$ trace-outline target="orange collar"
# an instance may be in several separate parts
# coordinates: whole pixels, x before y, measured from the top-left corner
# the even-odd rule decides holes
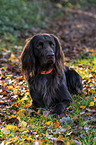
[[[53,70],[53,68],[47,71],[42,71],[41,74],[48,74],[52,72]]]

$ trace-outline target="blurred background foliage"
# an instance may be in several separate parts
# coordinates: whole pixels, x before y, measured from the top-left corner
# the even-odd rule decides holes
[[[41,24],[41,21],[43,21],[45,16],[43,11],[41,11],[41,10],[43,6],[43,2],[42,5],[39,1],[33,2],[35,1],[18,0],[0,0],[0,32],[1,34],[7,32],[14,34],[16,34],[20,31],[24,31],[22,30],[27,29],[34,26],[37,25]]]
[[[48,25],[48,24],[50,17],[57,17],[66,11],[66,7],[76,7],[80,9],[86,5],[92,5],[96,4],[96,0],[43,0],[45,1],[41,0],[0,0],[0,34],[3,35],[7,33],[11,33],[13,35],[18,36],[19,33],[23,33],[26,30],[33,29],[37,27],[42,27],[40,28],[47,27]],[[54,13],[50,13],[52,12],[50,11],[52,7],[55,7],[56,9]],[[88,9],[89,11],[89,7],[87,7]]]

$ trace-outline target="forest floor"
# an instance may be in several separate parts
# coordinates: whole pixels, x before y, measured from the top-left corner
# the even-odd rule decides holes
[[[46,20],[47,22],[45,27],[41,27],[37,26],[31,29],[19,33],[18,38],[11,34],[0,35],[0,75],[0,83],[1,87],[0,92],[0,143],[5,144],[41,144],[51,144],[64,145],[62,144],[71,145],[89,145],[96,145],[96,7],[88,5],[88,6],[81,9],[74,7],[68,7],[63,9],[63,5],[59,4],[52,4],[45,10],[46,14]],[[32,110],[29,108],[30,104],[30,96],[27,85],[22,76],[21,71],[20,58],[20,54],[25,44],[25,39],[32,37],[35,33],[52,33],[56,35],[60,40],[65,57],[65,64],[70,65],[82,76],[83,82],[83,93],[80,95],[73,95],[73,99],[75,100],[76,104],[68,107],[63,116],[53,116],[49,114],[49,110],[39,110],[35,116],[31,116]],[[56,16],[53,15],[56,14]]]

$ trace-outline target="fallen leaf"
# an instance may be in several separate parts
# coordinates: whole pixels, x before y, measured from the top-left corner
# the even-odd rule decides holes
[[[33,141],[35,140],[30,137],[26,137],[28,138],[25,138],[25,140],[29,141]]]
[[[55,128],[59,127],[60,123],[61,122],[56,121],[54,127]]]
[[[85,109],[87,107],[85,106],[80,106],[81,109]]]
[[[77,28],[81,28],[83,26],[79,24],[78,23]]]
[[[13,89],[13,86],[7,86],[8,89]]]
[[[94,101],[90,102],[89,107],[90,107],[94,106],[94,102],[92,102]]]
[[[10,57],[10,59],[16,59],[16,56],[12,53]]]
[[[7,125],[6,128],[12,130],[18,130],[18,127],[13,125]]]
[[[49,121],[44,124],[46,125],[53,125],[53,122],[51,121]]]
[[[96,98],[94,96],[94,102],[96,102]]]
[[[3,93],[2,91],[2,95],[6,95],[7,93],[5,90]]]
[[[24,94],[30,96],[30,94],[31,93],[27,92]]]
[[[19,127],[24,128],[28,125],[27,124],[25,121],[23,121],[19,123]]]
[[[25,95],[21,100],[23,101],[28,100],[28,99]]]
[[[70,144],[69,140],[66,144],[66,145],[70,145]]]

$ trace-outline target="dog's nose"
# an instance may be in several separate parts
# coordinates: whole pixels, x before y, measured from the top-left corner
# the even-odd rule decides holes
[[[53,57],[54,56],[54,52],[51,52],[46,55],[49,57]]]

